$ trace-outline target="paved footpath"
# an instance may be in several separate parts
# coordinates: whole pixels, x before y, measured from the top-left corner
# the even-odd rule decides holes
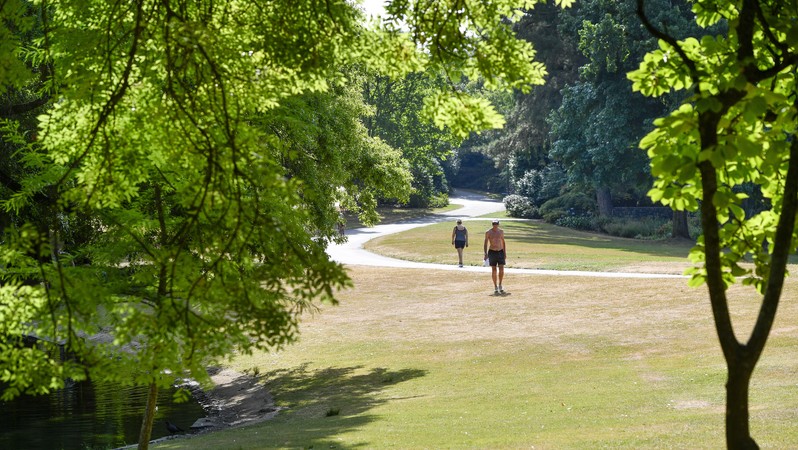
[[[367,251],[363,247],[367,241],[382,236],[436,223],[453,221],[461,217],[465,222],[472,218],[505,211],[503,203],[477,194],[456,190],[450,198],[450,203],[462,205],[462,208],[433,215],[392,224],[379,225],[368,228],[360,228],[346,231],[347,243],[330,245],[327,251],[332,260],[347,265],[408,268],[419,268],[435,270],[448,270],[478,272],[483,273],[490,272],[490,268],[479,266],[466,266],[461,268],[456,265],[425,263],[390,258]],[[524,269],[505,267],[505,273],[537,274],[544,275],[621,278],[686,278],[681,275],[634,273],[606,272],[566,271],[535,269]],[[490,220],[490,216],[480,217],[481,221]],[[501,217],[502,221],[515,220]]]

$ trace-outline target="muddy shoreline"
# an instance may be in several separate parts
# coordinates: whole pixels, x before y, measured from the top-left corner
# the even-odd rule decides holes
[[[191,393],[194,398],[202,407],[205,412],[206,416],[197,420],[193,426],[184,432],[150,441],[151,445],[168,440],[185,438],[233,427],[266,421],[276,416],[281,408],[276,406],[272,397],[257,377],[222,368],[213,368],[208,370],[209,374],[214,385],[212,389],[206,391],[194,383],[185,386]],[[133,449],[138,445],[129,445],[119,449]]]

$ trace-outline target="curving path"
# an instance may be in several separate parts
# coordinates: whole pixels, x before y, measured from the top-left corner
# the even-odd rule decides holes
[[[478,217],[482,220],[488,220],[490,217],[479,217],[505,210],[503,203],[478,194],[456,190],[450,198],[450,203],[462,205],[464,207],[455,210],[392,224],[378,225],[373,227],[347,230],[347,243],[330,245],[327,250],[331,259],[342,264],[384,267],[415,268],[479,272],[490,272],[490,268],[478,266],[467,266],[460,268],[455,264],[442,264],[424,263],[390,258],[367,251],[362,246],[369,240],[386,235],[436,223],[451,221],[461,218],[466,222],[469,218]],[[534,269],[524,269],[505,267],[505,273],[515,273],[548,275],[623,278],[686,278],[681,275],[610,272],[565,271]],[[501,221],[514,220],[502,217]]]

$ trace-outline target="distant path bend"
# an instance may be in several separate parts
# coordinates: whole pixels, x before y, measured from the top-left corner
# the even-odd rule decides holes
[[[463,208],[391,224],[377,225],[373,227],[346,230],[347,242],[340,244],[331,244],[326,251],[332,260],[345,265],[354,265],[379,267],[420,268],[434,270],[449,270],[488,273],[490,268],[478,266],[466,266],[461,268],[454,264],[438,264],[417,262],[390,258],[367,251],[363,247],[366,242],[372,239],[390,234],[406,231],[414,228],[453,220],[457,218],[467,219],[477,217],[481,220],[489,220],[489,217],[479,217],[505,211],[504,203],[482,195],[455,189],[449,203],[462,205]],[[568,276],[579,276],[613,278],[685,278],[680,275],[611,272],[566,271],[535,269],[525,269],[506,267],[505,273],[514,273]]]

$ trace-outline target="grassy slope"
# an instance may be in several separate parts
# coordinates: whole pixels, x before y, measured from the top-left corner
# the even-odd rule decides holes
[[[508,267],[563,270],[618,271],[640,271],[674,273],[682,273],[689,265],[686,258],[692,244],[686,241],[644,241],[620,238],[568,229],[537,221],[520,222],[505,220],[500,225],[505,231],[508,256]],[[450,242],[453,222],[433,225],[375,239],[364,245],[368,250],[389,256],[417,261],[450,264],[457,263],[457,255]],[[469,231],[469,247],[465,252],[464,262],[468,265],[482,265],[484,234],[491,226],[489,219],[481,220],[469,220],[464,223]]]
[[[257,368],[279,405],[287,408],[273,421],[157,445],[159,449],[384,448],[535,448],[539,449],[650,448],[724,448],[723,428],[725,367],[715,336],[705,290],[687,288],[685,280],[643,280],[510,275],[504,283],[512,295],[493,298],[488,273],[444,272],[356,267],[350,269],[356,288],[340,293],[341,305],[326,307],[303,321],[301,341],[279,352],[237,357],[231,364],[238,370]],[[762,448],[798,448],[796,365],[798,358],[798,328],[794,323],[798,283],[789,279],[770,343],[754,375],[751,397],[752,431]],[[528,236],[562,248],[546,258],[567,253],[573,267],[620,269],[628,264],[616,255],[627,253],[656,261],[679,257],[664,250],[641,249],[584,235],[582,247],[573,247],[575,238],[532,226]],[[747,336],[756,314],[756,294],[734,286],[732,307],[739,335]],[[507,222],[509,251],[521,251],[525,227]],[[436,249],[428,236],[423,246],[412,236],[411,248]],[[454,250],[444,244],[440,251],[452,263]],[[539,244],[530,246],[529,254],[543,253]],[[467,253],[473,257],[481,241]],[[451,230],[447,223],[434,232]]]

